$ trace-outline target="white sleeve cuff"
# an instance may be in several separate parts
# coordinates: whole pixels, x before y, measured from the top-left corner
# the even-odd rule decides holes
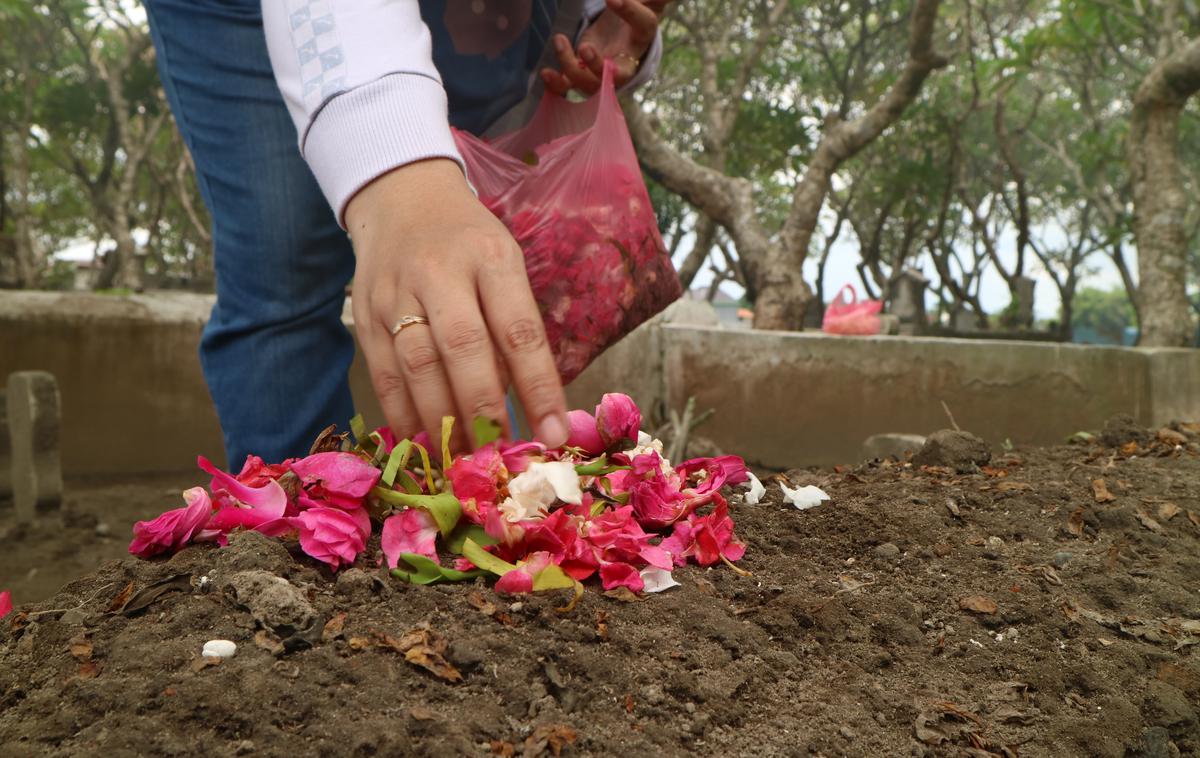
[[[420,74],[397,73],[388,75],[333,97],[318,111],[302,141],[301,150],[343,229],[346,206],[356,193],[373,180],[395,168],[425,159],[446,158],[456,161],[465,172],[465,165],[450,131],[446,95],[440,81]]]

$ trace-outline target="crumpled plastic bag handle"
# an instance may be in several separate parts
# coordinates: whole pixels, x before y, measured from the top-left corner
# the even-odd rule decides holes
[[[852,284],[845,284],[826,308],[822,326],[823,331],[830,334],[853,335],[874,335],[880,332],[881,326],[878,314],[882,310],[883,302],[875,300],[858,301],[857,293]]]

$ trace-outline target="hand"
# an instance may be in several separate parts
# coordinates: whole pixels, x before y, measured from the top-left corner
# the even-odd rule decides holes
[[[468,449],[471,425],[476,415],[494,419],[511,435],[505,403],[506,377],[511,376],[539,441],[551,447],[563,444],[567,437],[565,397],[526,274],[522,251],[502,223],[473,196],[457,163],[436,158],[395,169],[362,189],[348,204],[346,217],[357,257],[352,303],[358,338],[368,363],[371,379],[389,425],[398,438],[410,437],[423,428],[439,442],[442,416],[453,415],[456,421],[450,445],[455,452]],[[430,323],[407,326],[394,336],[390,331],[399,319],[411,315],[426,317]]]
[[[554,35],[551,42],[555,47],[561,71],[545,68],[540,72],[546,89],[561,96],[573,88],[593,95],[600,87],[604,59],[611,58],[615,65],[615,83],[619,88],[636,74],[641,59],[654,41],[661,16],[669,0],[607,0],[607,8],[587,28],[580,40],[578,50],[573,50],[571,40],[561,34]]]

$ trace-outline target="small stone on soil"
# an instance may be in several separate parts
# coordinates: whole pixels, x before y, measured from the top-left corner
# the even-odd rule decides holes
[[[1063,568],[1073,559],[1074,555],[1072,552],[1066,551],[1059,551],[1054,553],[1051,559],[1051,562],[1055,568]]]
[[[234,642],[227,640],[211,640],[205,643],[202,650],[202,656],[226,659],[232,657],[236,654],[237,646]]]
[[[901,552],[898,546],[893,543],[887,542],[879,545],[873,551],[875,556],[881,559],[890,560],[897,558]]]

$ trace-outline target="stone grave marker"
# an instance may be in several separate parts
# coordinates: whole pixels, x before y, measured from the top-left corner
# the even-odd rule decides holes
[[[37,371],[11,373],[7,381],[6,403],[11,453],[11,477],[17,521],[28,524],[42,511],[57,508],[61,502],[63,488],[59,452],[60,424],[60,399],[56,381],[50,373]]]

